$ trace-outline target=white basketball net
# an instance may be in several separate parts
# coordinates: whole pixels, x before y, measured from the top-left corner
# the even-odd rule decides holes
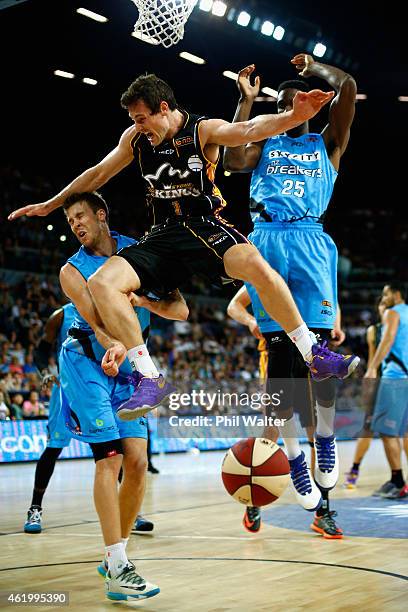
[[[184,37],[184,26],[198,0],[133,0],[139,12],[139,16],[134,28],[136,36],[143,40],[152,44],[160,44],[167,48],[179,42]]]

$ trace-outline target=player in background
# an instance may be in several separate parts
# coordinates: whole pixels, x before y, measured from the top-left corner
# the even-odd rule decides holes
[[[386,309],[383,316],[383,323],[381,333],[381,339],[365,375],[365,379],[376,379],[381,365],[381,373],[371,425],[373,432],[378,433],[382,439],[387,460],[391,471],[391,478],[376,493],[384,498],[398,500],[408,497],[408,486],[403,477],[401,461],[401,445],[400,438],[404,438],[404,444],[406,445],[408,426],[408,306],[405,301],[406,297],[406,288],[402,283],[395,281],[384,286],[382,296]]]

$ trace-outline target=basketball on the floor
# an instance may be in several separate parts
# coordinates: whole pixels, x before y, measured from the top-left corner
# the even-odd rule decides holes
[[[286,454],[275,442],[262,438],[248,438],[238,442],[229,449],[224,458],[222,466],[222,479],[227,492],[237,501],[248,506],[264,506],[270,504],[278,499],[288,486],[290,478],[290,467]]]

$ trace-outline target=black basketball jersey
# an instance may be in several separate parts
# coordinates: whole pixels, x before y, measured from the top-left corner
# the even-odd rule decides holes
[[[205,117],[196,115],[191,115],[180,109],[185,119],[183,126],[172,139],[163,142],[156,147],[152,147],[145,135],[140,133],[135,135],[131,142],[134,157],[139,163],[142,175],[146,182],[146,196],[147,204],[151,209],[153,225],[162,223],[169,219],[176,219],[183,216],[200,216],[215,215],[226,203],[214,182],[215,171],[218,161],[214,163],[205,158],[199,139],[198,126]]]

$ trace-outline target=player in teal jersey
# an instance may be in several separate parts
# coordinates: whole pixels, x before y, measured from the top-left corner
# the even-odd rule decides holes
[[[337,299],[337,250],[333,241],[323,230],[322,221],[331,197],[341,158],[347,146],[355,110],[356,83],[350,75],[337,68],[317,62],[309,55],[299,53],[291,61],[302,77],[321,77],[337,92],[330,106],[328,123],[321,133],[310,132],[307,121],[283,134],[239,147],[226,147],[224,154],[224,168],[232,172],[252,172],[250,195],[254,230],[249,237],[270,265],[279,272],[287,283],[303,318],[309,328],[327,342],[335,322]],[[338,476],[338,458],[334,434],[335,394],[334,381],[327,380],[315,386],[317,416],[315,440],[316,462],[313,479],[299,444],[292,406],[282,403],[279,416],[287,419],[281,434],[284,439],[291,467],[291,475],[298,501],[308,511],[317,511],[316,519],[322,523],[328,511],[323,503],[321,491],[328,491],[335,486]],[[261,333],[270,333],[273,337],[269,346],[269,376],[278,379],[302,378],[308,375],[306,369],[301,373],[295,368],[292,347],[287,341],[280,325],[268,315],[258,291],[252,284],[246,284]],[[259,94],[260,78],[256,78],[254,86],[249,80],[256,67],[252,65],[240,71],[238,79],[240,98],[234,118],[236,122],[248,120],[254,99]],[[305,81],[296,80],[283,82],[278,89],[277,106],[279,114],[290,113],[296,93],[310,89]],[[284,397],[290,398],[290,390]]]
[[[377,492],[381,497],[392,499],[400,499],[408,497],[408,487],[403,477],[401,462],[401,447],[400,438],[406,439],[408,426],[408,306],[405,301],[406,289],[401,282],[392,282],[383,287],[383,300],[387,308],[384,315],[380,342],[365,375],[369,380],[377,377],[378,368],[382,366],[381,374],[371,426],[373,431],[379,434],[382,439],[386,456],[391,470],[391,479],[382,486]]]
[[[63,344],[59,358],[62,408],[66,424],[72,436],[90,444],[95,461],[94,501],[99,518],[105,543],[106,560],[98,568],[99,573],[106,576],[107,598],[115,600],[142,599],[156,595],[160,589],[139,576],[127,557],[125,547],[143,497],[147,464],[146,423],[144,417],[126,424],[118,419],[115,411],[116,407],[131,396],[134,387],[129,380],[131,369],[128,360],[124,361],[119,371],[113,363],[106,374],[101,365],[101,358],[106,350],[112,347],[127,354],[125,348],[106,331],[97,315],[87,285],[87,279],[119,248],[136,241],[110,230],[108,224],[108,208],[102,197],[96,193],[79,193],[70,195],[64,205],[65,214],[72,231],[82,245],[79,251],[69,258],[59,274],[62,289],[75,306],[75,318],[68,338]],[[146,308],[168,318],[185,319],[189,310],[180,294],[177,299],[153,302],[130,294],[129,299],[135,304],[140,325],[146,336],[150,317]],[[118,493],[117,482],[121,466],[123,466],[123,479]]]

